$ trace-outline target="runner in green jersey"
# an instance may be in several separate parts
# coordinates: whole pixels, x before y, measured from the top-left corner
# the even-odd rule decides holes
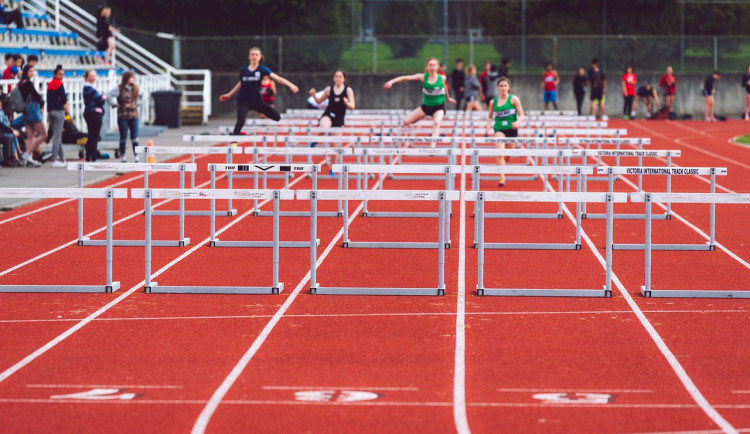
[[[489,113],[487,127],[487,135],[491,134],[495,137],[517,137],[519,125],[523,122],[524,112],[519,98],[515,95],[510,94],[510,80],[505,77],[501,77],[497,82],[498,96],[493,99],[489,106]],[[513,143],[497,143],[496,146],[499,149],[513,148]],[[504,157],[500,156],[497,160],[500,166],[504,166],[509,157]],[[501,173],[498,186],[505,186],[505,176]]]
[[[390,89],[393,84],[404,81],[422,81],[423,104],[417,108],[406,116],[403,121],[403,125],[406,126],[422,119],[427,116],[432,116],[433,120],[433,137],[439,137],[440,124],[445,114],[445,110],[444,101],[447,99],[451,104],[456,104],[455,99],[451,98],[449,92],[445,76],[438,74],[438,68],[439,66],[437,58],[429,58],[426,63],[425,73],[419,73],[411,75],[406,75],[397,77],[386,82],[384,86],[385,89]],[[432,147],[436,146],[433,142]]]

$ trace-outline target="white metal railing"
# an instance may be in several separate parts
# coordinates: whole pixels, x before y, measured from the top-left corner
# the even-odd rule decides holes
[[[134,71],[139,77],[150,76],[166,76],[165,87],[156,90],[176,89],[181,91],[182,95],[181,107],[202,107],[202,122],[207,122],[212,110],[211,99],[211,72],[207,69],[177,69],[122,34],[115,34],[117,44],[112,56],[112,67]],[[92,48],[96,46],[96,18],[92,15],[69,0],[33,0],[33,4],[29,3],[24,5],[30,12],[47,14],[50,18],[50,22],[54,23],[56,30],[64,30],[78,33],[80,45]]]
[[[162,90],[169,85],[167,75],[138,75],[135,82],[139,87],[139,91],[144,97],[143,102],[139,107],[139,117],[142,122],[152,119],[152,105],[149,95],[155,91]],[[87,131],[87,127],[83,117],[84,106],[82,93],[84,81],[82,77],[67,77],[63,82],[68,99],[70,115],[77,128],[82,131]],[[93,86],[103,95],[120,84],[121,79],[113,69],[106,75],[99,75]],[[47,86],[51,78],[37,77],[33,79],[36,85],[37,90],[46,102]],[[117,130],[117,122],[116,109],[109,108],[109,130]],[[4,91],[8,85],[15,86],[18,80],[0,80],[0,85]],[[43,119],[46,123],[47,116],[43,115]]]

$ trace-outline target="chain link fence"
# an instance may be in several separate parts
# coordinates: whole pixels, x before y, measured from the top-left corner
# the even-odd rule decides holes
[[[335,69],[361,73],[400,73],[421,71],[428,56],[442,59],[448,52],[448,59],[444,59],[449,71],[458,57],[463,58],[466,64],[475,64],[480,71],[485,60],[499,65],[501,57],[511,58],[511,74],[540,71],[545,62],[551,62],[559,72],[575,72],[580,67],[588,67],[592,57],[599,57],[603,68],[614,73],[631,64],[637,72],[662,72],[668,66],[673,66],[675,72],[702,73],[713,70],[744,72],[750,57],[750,37],[692,37],[688,38],[639,36],[558,36],[477,38],[452,36],[447,38],[438,37],[390,36],[360,38],[309,35],[305,36],[194,37],[178,37],[181,68],[206,68],[216,71],[236,71],[247,61],[249,47],[260,47],[264,52],[266,66],[281,73],[314,72],[330,72]],[[158,38],[155,34],[125,28],[122,32],[171,64],[174,54],[173,41]],[[396,57],[393,52],[405,45],[410,45],[414,54],[408,57]]]

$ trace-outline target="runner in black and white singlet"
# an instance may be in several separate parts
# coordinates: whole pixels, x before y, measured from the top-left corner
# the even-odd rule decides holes
[[[354,91],[347,85],[345,73],[341,70],[338,70],[334,73],[332,86],[327,86],[322,93],[318,93],[315,88],[310,89],[309,94],[319,104],[327,99],[328,101],[326,108],[319,121],[319,126],[323,128],[340,127],[344,127],[345,121],[346,109],[355,110],[355,104]],[[328,154],[325,157],[325,165],[331,164]],[[338,163],[338,154],[333,157],[333,164]],[[314,146],[313,142],[310,146]]]
[[[402,124],[406,126],[422,119],[427,116],[432,116],[433,120],[433,137],[439,137],[440,124],[445,114],[444,102],[446,99],[453,104],[456,104],[455,99],[451,98],[445,82],[445,77],[438,73],[439,61],[434,57],[427,60],[425,69],[425,73],[419,73],[411,75],[406,75],[397,77],[386,82],[384,86],[385,89],[390,89],[392,85],[404,81],[422,81],[423,104],[414,110],[405,117]]]
[[[219,97],[220,101],[227,101],[235,95],[239,93],[237,100],[237,119],[233,133],[233,135],[239,135],[244,125],[247,114],[250,110],[258,112],[275,121],[280,121],[280,114],[272,107],[263,101],[261,94],[261,82],[264,76],[268,76],[273,80],[288,87],[294,93],[298,93],[298,87],[261,64],[263,60],[263,56],[260,48],[254,47],[249,50],[249,64],[243,67],[240,72],[240,77],[238,82],[228,93],[224,94]]]

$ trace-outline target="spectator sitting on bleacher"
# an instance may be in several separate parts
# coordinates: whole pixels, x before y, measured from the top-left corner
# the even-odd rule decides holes
[[[1,2],[0,4],[0,19],[2,19],[2,24],[7,25],[11,23],[15,23],[17,28],[24,29],[24,25],[21,12],[19,8],[12,9],[7,12]]]
[[[10,109],[9,97],[3,94],[0,98],[0,146],[2,149],[2,167],[16,167],[22,165],[17,161],[16,150],[18,142],[16,138],[20,136],[20,132],[12,128],[10,119],[8,113],[12,116],[12,112]]]
[[[108,65],[111,61],[111,57],[112,53],[115,48],[115,42],[114,33],[118,33],[120,31],[111,25],[110,20],[111,12],[111,8],[104,6],[100,6],[99,13],[97,19],[97,29],[96,36],[98,37],[98,41],[96,47],[99,51],[106,51],[104,63]]]

